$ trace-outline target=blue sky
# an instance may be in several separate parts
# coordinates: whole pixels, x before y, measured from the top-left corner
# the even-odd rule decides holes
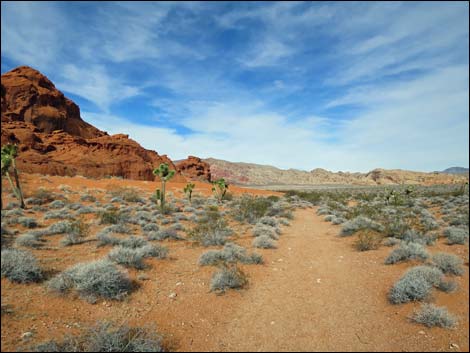
[[[228,2],[3,2],[1,6],[1,73],[20,65],[29,65],[44,73],[70,98],[80,105],[82,119],[111,134],[126,133],[145,147],[178,160],[193,155],[307,170],[323,168],[335,171],[367,171],[377,167],[432,171],[458,165],[469,167],[469,6],[467,2]]]

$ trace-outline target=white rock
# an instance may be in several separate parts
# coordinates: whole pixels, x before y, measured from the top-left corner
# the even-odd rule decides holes
[[[169,298],[173,299],[176,298],[177,294],[175,292],[171,292],[173,293],[170,293]]]

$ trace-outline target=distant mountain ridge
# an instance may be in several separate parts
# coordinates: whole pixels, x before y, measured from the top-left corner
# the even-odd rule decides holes
[[[210,166],[211,176],[213,180],[220,178],[224,178],[230,183],[240,185],[258,185],[262,186],[277,185],[307,185],[330,184],[355,185],[385,185],[408,184],[420,184],[425,185],[459,183],[464,182],[468,180],[468,175],[460,175],[448,174],[437,172],[428,173],[394,169],[396,170],[375,169],[366,173],[332,172],[319,168],[314,169],[311,171],[305,171],[294,169],[283,170],[272,166],[249,163],[236,163],[212,158],[204,159]]]
[[[469,174],[469,168],[459,167],[451,167],[442,171],[441,173],[450,174]]]

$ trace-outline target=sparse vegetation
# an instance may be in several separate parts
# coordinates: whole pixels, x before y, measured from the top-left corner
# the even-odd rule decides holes
[[[429,255],[424,246],[420,244],[416,243],[406,243],[402,242],[398,248],[394,249],[386,259],[384,264],[393,264],[404,261],[411,260],[418,260],[423,261],[429,258]]]
[[[440,269],[443,273],[448,274],[461,276],[464,272],[463,265],[463,261],[457,256],[452,254],[442,253],[437,253],[433,255],[431,260],[433,265]]]
[[[42,343],[33,347],[30,351],[39,352],[163,352],[162,338],[154,329],[146,328],[135,328],[125,325],[119,326],[109,322],[102,322],[88,329],[81,335],[77,337],[67,336],[60,342],[50,341]]]
[[[438,307],[432,304],[422,304],[420,310],[415,312],[413,316],[412,315],[412,320],[416,322],[427,326],[428,327],[432,327],[436,326],[446,328],[453,328],[457,322],[454,316],[450,314],[445,307]]]
[[[11,281],[21,283],[38,282],[43,278],[43,274],[38,264],[36,259],[32,253],[28,251],[15,249],[6,249],[1,251],[1,276],[7,278]]]
[[[246,274],[242,270],[238,268],[236,264],[232,264],[234,265],[224,266],[213,274],[211,281],[211,291],[219,291],[223,293],[227,289],[237,289],[245,287],[247,285],[248,281]]]
[[[57,275],[46,283],[47,287],[51,290],[59,293],[64,294],[74,288],[81,297],[91,302],[95,302],[99,298],[121,300],[131,291],[132,287],[128,274],[122,271],[109,261],[105,260],[100,260],[87,263],[80,263]]]
[[[441,270],[435,267],[423,266],[417,266],[408,270],[394,285],[391,289],[388,296],[389,299],[392,304],[398,304],[418,300],[423,300],[428,297],[433,287],[443,290],[448,287],[448,282],[443,281],[443,274]]]

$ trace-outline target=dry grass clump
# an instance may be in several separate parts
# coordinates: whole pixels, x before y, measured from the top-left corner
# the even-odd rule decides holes
[[[383,238],[381,234],[377,232],[367,229],[359,231],[358,238],[354,243],[354,247],[359,251],[366,251],[375,249],[379,248]]]

